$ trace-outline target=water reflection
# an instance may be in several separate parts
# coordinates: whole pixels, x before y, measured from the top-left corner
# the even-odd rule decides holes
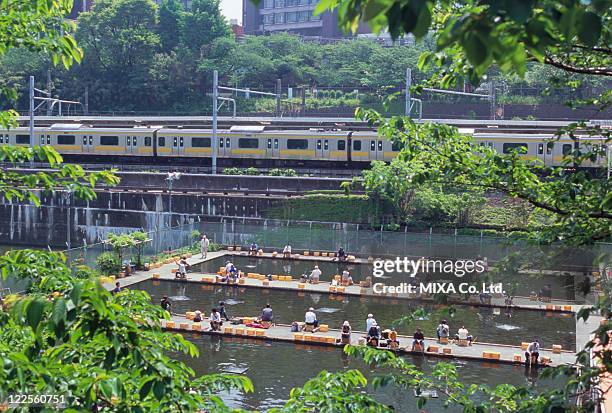
[[[349,369],[360,369],[369,381],[375,376],[386,372],[382,370],[376,370],[356,359],[347,356],[338,349],[273,342],[266,342],[237,338],[186,334],[186,338],[193,342],[200,350],[200,358],[194,360],[183,354],[177,356],[195,370],[198,375],[231,371],[238,373],[242,372],[253,381],[255,392],[247,394],[235,392],[221,396],[232,408],[259,409],[264,410],[281,406],[288,397],[292,388],[303,386],[305,382],[324,369],[330,371],[345,371]],[[462,381],[466,384],[487,384],[492,386],[503,383],[518,385],[530,385],[540,388],[558,387],[562,384],[562,380],[551,381],[537,380],[537,371],[531,371],[528,379],[524,376],[522,367],[476,362],[453,362],[457,367]],[[392,387],[386,387],[381,389],[369,389],[379,401],[393,405],[398,412],[409,413],[421,411],[416,408],[414,395],[409,391]],[[433,365],[440,361],[421,356],[407,357],[407,360],[426,372],[431,371]],[[433,412],[448,411],[442,407],[443,399],[430,399],[424,411]],[[457,412],[461,410],[450,408],[449,412]]]

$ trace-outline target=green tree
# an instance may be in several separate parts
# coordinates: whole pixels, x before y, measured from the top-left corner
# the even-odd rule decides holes
[[[208,45],[216,38],[229,36],[231,31],[220,11],[220,2],[217,0],[193,0],[190,11],[183,13],[181,27],[181,46],[186,49],[191,51],[194,58],[199,58],[204,57],[202,48]]]
[[[153,61],[154,52],[159,48],[160,42],[159,36],[156,32],[156,4],[151,0],[102,0],[94,3],[91,11],[79,15],[77,38],[86,56],[78,70],[80,80],[90,85],[90,95],[95,105],[96,99],[110,101],[127,109],[142,107],[143,102],[150,103],[154,99],[143,86],[146,82],[149,68]]]
[[[159,7],[159,22],[157,32],[160,38],[162,49],[163,52],[168,53],[175,49],[179,45],[180,39],[180,28],[183,10],[181,4],[176,0],[164,0]]]

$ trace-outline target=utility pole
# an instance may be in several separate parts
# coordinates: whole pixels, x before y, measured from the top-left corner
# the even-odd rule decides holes
[[[51,92],[51,71],[49,68],[47,71],[47,98],[51,98],[52,93]],[[52,102],[51,100],[47,100],[47,116],[51,116],[52,114]]]
[[[276,83],[276,116],[279,117],[281,116],[281,94],[282,90],[281,79],[279,78]]]
[[[490,111],[490,116],[491,120],[495,120],[496,116],[495,92],[495,87],[493,79],[491,79],[489,83],[489,91]]]
[[[410,90],[411,86],[411,69],[407,67],[406,72],[406,88],[405,93],[406,97],[405,104],[405,116],[410,117],[411,107],[411,94]]]
[[[218,90],[218,71],[214,69],[213,76],[213,100],[212,104],[213,108],[212,123],[212,162],[212,174],[217,174],[217,147],[218,143],[217,132],[217,120],[218,110],[217,106]]]
[[[88,106],[89,94],[89,90],[88,85],[85,86],[84,97],[84,114],[87,115],[88,115]]]
[[[30,142],[29,142],[31,150],[33,151],[34,145],[34,76],[30,76],[29,81],[29,138]],[[32,168],[34,165],[34,157],[32,153],[32,157],[30,161],[30,167]]]

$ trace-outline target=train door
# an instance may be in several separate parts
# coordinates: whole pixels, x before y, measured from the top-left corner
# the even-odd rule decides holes
[[[222,135],[217,138],[218,140],[218,156],[221,157],[229,157],[231,154],[231,141],[229,136],[225,135],[226,136]]]
[[[279,158],[279,138],[270,137],[265,139],[266,145],[266,152],[268,157],[276,159]]]
[[[384,149],[383,140],[370,139],[369,143],[370,147],[370,160],[384,160]]]
[[[130,155],[133,153],[132,148],[132,136],[124,136],[123,139],[125,139],[125,154]]]
[[[317,138],[316,141],[316,159],[329,159],[329,139],[321,138]]]
[[[83,135],[81,138],[82,148],[82,152],[84,153],[88,153],[93,152],[93,136],[89,135]]]
[[[185,140],[185,138],[181,136],[174,136],[170,139],[172,139],[172,154],[176,156],[184,154]]]
[[[537,143],[536,156],[540,161],[546,165],[551,165],[553,161],[554,142],[543,141]]]

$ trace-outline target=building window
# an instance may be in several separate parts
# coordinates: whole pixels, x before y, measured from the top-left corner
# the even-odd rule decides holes
[[[309,4],[309,0],[298,0],[298,4],[301,6],[303,5],[307,5]]]
[[[100,139],[100,145],[109,146],[117,146],[119,141],[118,136],[101,136]]]
[[[307,149],[308,147],[308,140],[306,139],[288,139],[287,142],[287,149]]]
[[[16,144],[28,144],[30,143],[30,139],[29,135],[22,134],[18,134],[17,136],[16,134]]]
[[[287,7],[293,7],[298,5],[298,0],[285,0]]]
[[[283,8],[285,5],[285,1],[283,0],[274,0],[274,7],[277,8]]]
[[[503,153],[507,154],[514,150],[518,153],[527,153],[528,149],[528,145],[524,143],[504,143],[503,146]]]
[[[285,22],[285,13],[276,13],[275,16],[274,20],[276,24],[281,24]]]
[[[264,8],[266,9],[270,9],[274,7],[274,0],[264,0]]]
[[[273,24],[274,22],[274,14],[266,14],[262,16],[264,25],[265,24]]]
[[[286,22],[289,23],[293,23],[297,22],[298,15],[297,17],[297,12],[288,12],[286,16]]]
[[[311,13],[310,11],[300,11],[298,17],[299,22],[304,22],[308,21],[309,17],[310,17]]]
[[[258,142],[259,144],[259,140],[256,138],[240,138],[238,141],[238,147],[241,148],[257,148],[259,147]]]
[[[193,137],[192,140],[192,146],[194,147],[207,148],[211,147],[211,138],[203,137]]]
[[[316,15],[312,14],[310,17],[310,20],[313,21],[320,21],[321,19],[321,15]]]

